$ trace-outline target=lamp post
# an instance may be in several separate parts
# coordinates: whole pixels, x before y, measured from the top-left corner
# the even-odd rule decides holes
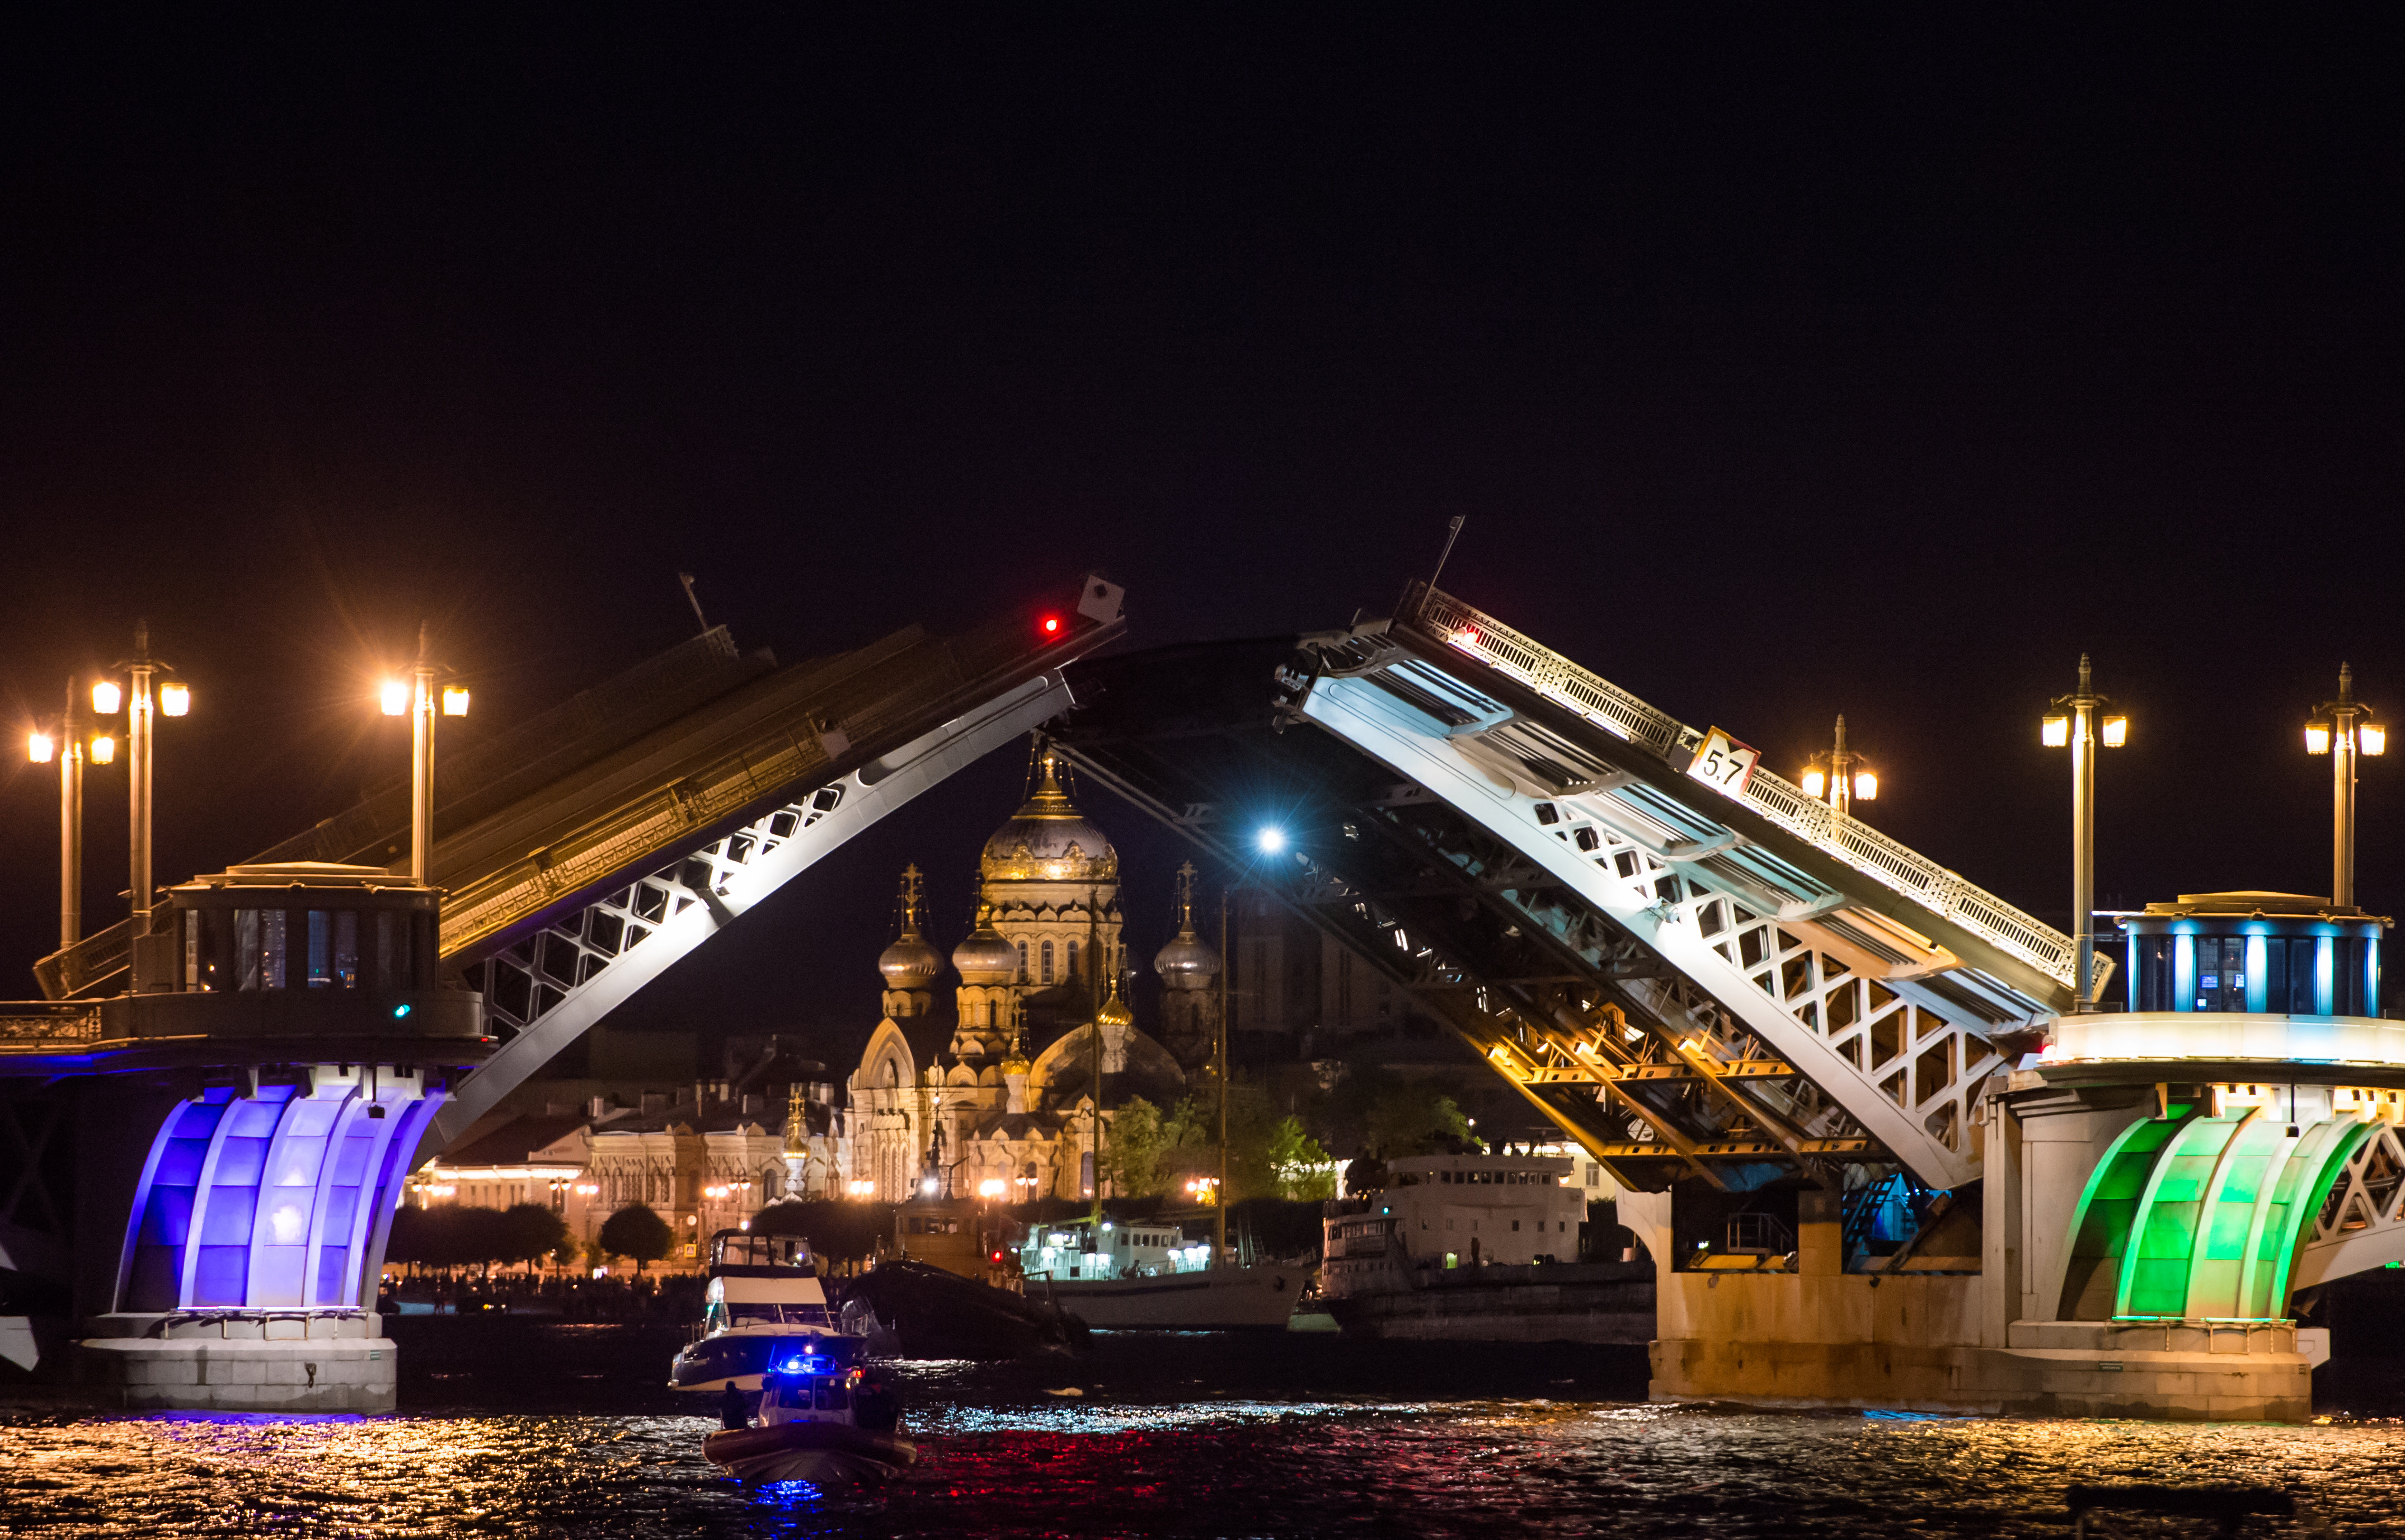
[[[2093,926],[2095,754],[2099,740],[2097,712],[2110,701],[2093,692],[2089,657],[2081,654],[2077,689],[2073,694],[2055,699],[2042,723],[2042,742],[2047,746],[2071,748],[2074,791],[2073,909],[2074,950],[2074,1013],[2094,1012],[2094,930]],[[2103,716],[2101,741],[2103,747],[2125,746],[2129,721],[2123,714]]]
[[[86,752],[79,720],[76,680],[71,676],[67,683],[64,713],[57,735],[37,728],[28,737],[28,756],[33,764],[58,762],[60,774],[60,945],[62,952],[76,945],[81,937],[81,900],[83,774]],[[114,740],[103,738],[94,746],[104,763],[113,756]]]
[[[1874,800],[1878,793],[1878,773],[1848,747],[1845,717],[1841,714],[1835,718],[1834,747],[1826,756],[1815,755],[1801,776],[1801,788],[1807,797],[1825,799],[1842,816],[1849,816],[1852,799]]]
[[[382,713],[392,717],[407,713],[413,717],[413,756],[411,878],[420,887],[429,883],[433,803],[436,700],[435,681],[440,671],[429,657],[428,626],[421,622],[417,656],[407,680],[389,680],[381,688]],[[460,685],[445,685],[441,691],[441,713],[464,717],[469,712],[470,692]]]
[[[2356,756],[2360,755],[2378,756],[2384,753],[2385,728],[2371,721],[2372,710],[2354,698],[2351,666],[2342,663],[2338,699],[2318,704],[2304,731],[2309,755],[2328,755],[2332,758],[2333,786],[2332,907],[2342,908],[2355,906]]]
[[[127,714],[129,796],[129,898],[136,935],[143,933],[152,906],[151,860],[155,716],[184,716],[190,709],[190,690],[182,681],[158,677],[175,672],[171,666],[149,655],[147,622],[137,622],[134,655],[119,666],[126,671],[127,684],[122,687],[112,678],[96,679],[90,693],[94,718],[113,717],[121,708]],[[106,764],[114,757],[115,741],[106,734],[96,734],[91,743],[92,763]],[[73,840],[79,866],[80,838],[79,827]],[[66,792],[63,786],[63,819],[65,813]],[[79,788],[76,798],[79,813]]]

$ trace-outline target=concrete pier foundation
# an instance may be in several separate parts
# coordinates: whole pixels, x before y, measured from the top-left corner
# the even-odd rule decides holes
[[[1964,1414],[2304,1422],[2312,1414],[2312,1369],[2328,1359],[2328,1333],[2285,1320],[2066,1319],[2074,1213],[2090,1173],[2117,1135],[2156,1110],[2151,1094],[2084,1099],[2002,1078],[1981,1109],[1985,1177],[1935,1249],[1906,1258],[1855,1258],[1849,1271],[1835,1194],[1799,1194],[1795,1254],[1751,1269],[1678,1268],[1669,1194],[1624,1195],[1620,1211],[1657,1258],[1657,1320],[1649,1393],[1658,1401],[1723,1401],[1779,1408],[1878,1408]]]
[[[208,1316],[107,1315],[92,1320],[76,1349],[77,1385],[102,1401],[129,1408],[263,1412],[387,1412],[395,1408],[397,1376],[397,1346],[381,1335],[378,1317],[362,1312],[323,1316]]]

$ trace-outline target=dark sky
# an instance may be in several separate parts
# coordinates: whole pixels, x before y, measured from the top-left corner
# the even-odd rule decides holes
[[[798,658],[919,619],[939,629],[1093,566],[1127,583],[1136,644],[1338,624],[1428,568],[1450,516],[1470,517],[1446,585],[1689,722],[1727,726],[1792,774],[1841,710],[1887,780],[1872,821],[2020,904],[2067,913],[2067,765],[2033,731],[2085,647],[2136,728],[2103,769],[2101,892],[2108,905],[2235,885],[2327,892],[2328,763],[2302,756],[2297,728],[2349,658],[2370,699],[2405,709],[2393,529],[2399,487],[2399,60],[2392,33],[2336,17],[2103,21],[1926,7],[1554,7],[1541,17],[1311,7],[1312,15],[918,8],[879,31],[729,6],[639,21],[419,13],[382,27],[169,15],[71,35],[11,37],[0,105],[0,707],[21,733],[77,670],[120,657],[139,615],[200,697],[161,747],[160,876],[218,867],[337,810],[405,756],[367,692],[424,615],[479,693],[464,736],[495,730],[687,633],[680,569],[742,641]],[[929,865],[949,942],[977,843],[1016,799],[1020,766],[1006,754],[851,849],[638,1002],[654,1024],[707,1012],[761,1026],[868,1011],[894,867]],[[53,934],[54,780],[11,753],[0,777],[0,953],[30,963]],[[2405,903],[2405,762],[2365,772],[2363,897]],[[106,921],[122,884],[121,774],[93,774],[91,911]],[[1121,813],[1142,915],[1175,855]]]

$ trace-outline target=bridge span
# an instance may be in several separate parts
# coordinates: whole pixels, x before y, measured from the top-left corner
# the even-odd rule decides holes
[[[2376,1017],[2384,920],[2276,895],[2204,896],[2132,928],[2122,970],[2146,1011],[2074,1012],[2071,939],[1771,773],[1726,729],[1691,728],[1449,595],[1415,587],[1394,617],[1310,635],[1095,656],[1124,630],[1117,586],[1096,578],[949,640],[908,629],[850,654],[781,668],[713,632],[441,767],[434,866],[442,992],[405,1031],[401,979],[373,981],[348,1019],[292,1019],[273,1034],[199,1022],[212,890],[405,887],[406,789],[387,791],[219,876],[167,891],[145,934],[115,926],[38,966],[47,1002],[7,1009],[0,1024],[0,1108],[14,1151],[1,1222],[0,1355],[25,1372],[106,1358],[130,1401],[162,1405],[388,1406],[392,1371],[366,1314],[399,1178],[619,1002],[851,835],[984,753],[1041,727],[1086,770],[1371,960],[1613,1175],[1660,1279],[1654,1393],[1799,1404],[2297,1419],[2309,1410],[2313,1342],[2291,1313],[2298,1289],[2405,1257],[2402,1028]],[[352,1380],[246,1392],[192,1377],[192,1359],[279,1341],[359,1343]],[[2250,969],[2247,993],[2196,993],[2217,947]],[[344,911],[303,897],[273,913],[312,938]],[[1273,864],[1247,848],[1264,820],[1292,841]],[[307,1190],[279,1209],[261,1183]]]
[[[1660,1268],[1654,1393],[1769,1403],[2179,1416],[2302,1417],[2317,1334],[2300,1335],[2289,1305],[2298,1288],[2405,1257],[2405,1150],[2397,1137],[2405,1027],[2376,1019],[2381,922],[2320,901],[2257,894],[2174,906],[2126,952],[2160,1011],[2074,1013],[2072,939],[1769,772],[1726,730],[1692,728],[1448,595],[1414,588],[1394,617],[1301,638],[1100,658],[1071,671],[1086,699],[1057,741],[1087,771],[1227,860],[1252,866],[1295,909],[1374,960],[1629,1190],[1620,1208]],[[2196,997],[2200,946],[2289,948],[2299,983],[2278,1002],[2253,996]],[[1909,1211],[1902,1245],[1868,1244],[1878,1212]],[[1249,847],[1263,822],[1287,835],[1274,864]]]

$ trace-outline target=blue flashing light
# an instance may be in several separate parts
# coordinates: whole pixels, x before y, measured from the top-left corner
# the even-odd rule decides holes
[[[1287,838],[1283,829],[1275,826],[1265,826],[1256,835],[1256,843],[1261,852],[1268,855],[1276,855],[1287,849]]]
[[[391,1014],[394,1020],[403,1019],[411,1014],[413,1008],[411,1004],[404,1002],[394,1006]]]

